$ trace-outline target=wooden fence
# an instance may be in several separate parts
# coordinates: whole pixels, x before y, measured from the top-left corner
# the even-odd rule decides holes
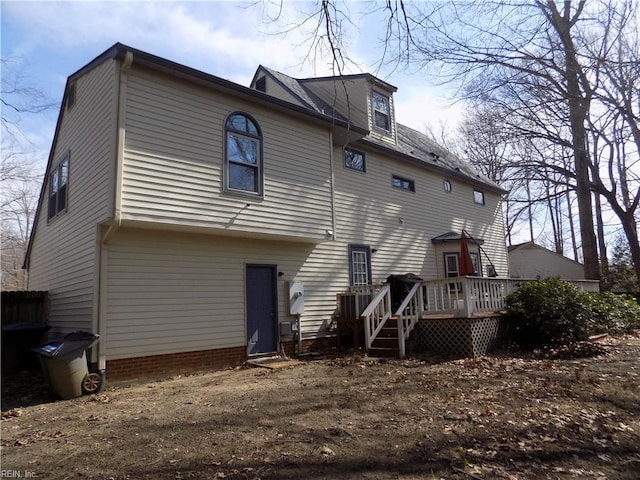
[[[3,291],[1,294],[1,321],[2,325],[24,322],[35,323],[47,323],[48,319],[48,292],[44,291]]]

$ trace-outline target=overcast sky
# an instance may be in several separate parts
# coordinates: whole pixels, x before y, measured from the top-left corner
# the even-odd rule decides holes
[[[309,35],[300,28],[290,28],[309,15],[315,2],[285,2],[283,11],[279,10],[280,2],[275,0],[251,2],[225,1],[173,2],[155,1],[101,2],[1,1],[1,47],[4,79],[19,71],[22,84],[41,89],[56,105],[60,104],[67,77],[118,41],[127,45],[247,86],[260,63],[297,78],[332,74],[330,61],[320,56],[310,57]],[[382,50],[378,38],[383,25],[380,15],[370,12],[371,3],[355,2],[350,13],[352,23],[346,43],[353,63],[348,73],[370,72],[399,88],[394,97],[399,122],[422,131],[427,123],[435,127],[441,119],[453,128],[460,117],[460,107],[452,105],[443,92],[426,86],[425,78],[422,74],[407,75],[378,68]],[[58,113],[56,108],[36,116],[22,115],[19,126],[36,151],[48,154]]]

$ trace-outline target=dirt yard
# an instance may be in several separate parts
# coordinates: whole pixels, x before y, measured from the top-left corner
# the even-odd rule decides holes
[[[602,339],[596,347],[587,344],[575,349],[536,355],[506,352],[478,359],[448,360],[433,357],[407,360],[378,360],[352,354],[309,361],[284,369],[242,368],[147,383],[109,387],[101,394],[68,401],[55,401],[27,375],[3,381],[2,448],[2,475],[15,472],[24,478],[73,479],[467,479],[640,479],[640,337]]]

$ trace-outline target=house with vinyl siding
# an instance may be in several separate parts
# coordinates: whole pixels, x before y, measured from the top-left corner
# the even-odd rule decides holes
[[[297,80],[260,65],[249,88],[118,43],[68,78],[25,263],[30,289],[49,291],[51,336],[79,330],[97,333],[102,338],[89,357],[93,369],[106,372],[108,378],[123,378],[234,365],[252,356],[277,352],[293,343],[289,326],[299,321],[302,347],[305,351],[333,341],[337,296],[351,286],[384,282],[389,275],[411,272],[425,279],[457,276],[460,231],[465,228],[478,242],[470,244],[478,276],[507,275],[508,267],[500,199],[505,191],[420,133],[396,121],[393,96],[397,88],[369,74]]]
[[[521,244],[513,245],[508,247],[509,264],[509,271],[510,277],[515,278],[533,279],[540,278],[557,277],[567,280],[584,280],[584,266],[578,262],[558,253],[548,249],[533,242],[526,242]]]

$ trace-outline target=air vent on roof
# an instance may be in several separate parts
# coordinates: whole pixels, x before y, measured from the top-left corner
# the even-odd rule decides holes
[[[262,76],[264,77],[259,78],[255,83],[255,89],[264,92],[266,92],[266,77]]]

